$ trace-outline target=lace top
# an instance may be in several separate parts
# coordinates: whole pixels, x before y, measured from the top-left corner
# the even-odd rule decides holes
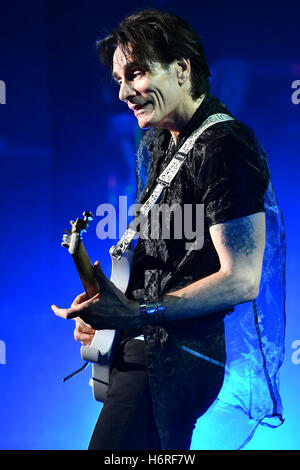
[[[190,152],[185,163],[169,188],[166,188],[157,204],[204,204],[204,242],[201,249],[187,249],[188,237],[163,239],[160,225],[157,239],[139,239],[135,252],[131,277],[126,295],[138,299],[153,299],[173,290],[178,289],[219,270],[220,264],[209,233],[209,226],[262,211],[266,213],[266,243],[259,296],[255,301],[236,306],[233,312],[221,312],[175,322],[171,325],[144,328],[145,347],[149,368],[149,376],[160,435],[163,436],[167,426],[164,422],[165,410],[172,403],[170,387],[165,401],[163,392],[167,387],[168,377],[157,373],[162,354],[172,362],[172,350],[162,346],[168,344],[167,338],[172,337],[173,345],[196,344],[200,354],[206,340],[198,335],[199,331],[209,331],[224,318],[226,349],[225,380],[218,397],[208,411],[199,419],[194,438],[198,449],[235,449],[243,447],[259,423],[275,427],[283,422],[282,408],[278,387],[278,372],[283,360],[284,350],[285,314],[285,230],[281,212],[276,200],[270,179],[266,154],[252,130],[241,122],[235,120],[216,124],[202,134]],[[153,187],[156,178],[188,136],[210,115],[216,112],[231,114],[221,102],[210,94],[205,98],[189,123],[181,132],[176,145],[167,152],[170,141],[169,131],[156,128],[146,132],[138,150],[136,163],[137,183],[137,202],[144,202]],[[212,358],[216,353],[211,349],[210,353]],[[176,383],[173,391],[176,396]]]

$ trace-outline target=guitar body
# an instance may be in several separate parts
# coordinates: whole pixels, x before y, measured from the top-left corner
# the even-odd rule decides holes
[[[117,330],[97,330],[90,345],[81,347],[81,356],[83,360],[92,363],[92,377],[90,383],[93,389],[94,399],[101,402],[105,401],[109,380],[110,372],[117,336]],[[99,290],[99,285],[95,277],[93,266],[89,258],[82,241],[82,232],[87,231],[88,223],[92,218],[91,212],[83,212],[84,219],[76,219],[76,221],[70,221],[72,227],[72,231],[66,231],[63,237],[62,246],[67,248],[73,259],[82,283],[89,298],[93,297]],[[114,247],[113,245],[110,250],[112,267],[110,280],[125,294],[129,281],[133,255],[133,251],[128,249],[118,258],[113,257],[112,254]],[[101,285],[100,287],[100,297],[101,295]]]
[[[102,402],[105,400],[109,381],[110,369],[113,358],[115,346],[117,338],[117,330],[98,330],[95,334],[92,343],[88,346],[81,346],[81,356],[83,360],[88,361],[92,363],[92,378],[90,382],[93,389],[93,395],[96,400]],[[117,260],[111,256],[112,268],[110,280],[125,294],[129,282],[133,252],[132,250],[128,250],[119,260]],[[112,251],[113,247],[109,250]]]

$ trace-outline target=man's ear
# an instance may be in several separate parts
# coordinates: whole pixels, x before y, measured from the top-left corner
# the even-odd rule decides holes
[[[182,59],[177,59],[176,64],[177,68],[177,72],[178,82],[181,87],[190,77],[191,69],[190,61],[189,59],[181,58]]]

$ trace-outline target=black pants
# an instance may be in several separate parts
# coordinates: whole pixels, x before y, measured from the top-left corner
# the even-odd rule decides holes
[[[140,449],[145,450],[157,450],[161,449],[160,439],[156,428],[150,391],[144,349],[144,341],[132,339],[128,341],[123,345],[119,347],[112,369],[107,397],[101,411],[92,436],[89,446],[89,450],[136,450]]]
[[[132,339],[128,341],[119,348],[113,364],[107,397],[101,411],[90,441],[89,450],[158,450],[162,449],[158,432],[156,427],[148,378],[144,348],[144,341]],[[221,386],[223,378],[219,372],[215,374],[210,372],[211,365],[202,364],[203,368],[200,379],[202,384],[201,388],[203,393],[199,398],[198,402],[191,407],[196,410],[194,415],[190,413],[182,413],[178,410],[178,423],[174,424],[176,429],[172,429],[172,448],[181,449],[189,449],[192,434],[198,416],[197,412],[202,409],[203,413],[214,400]]]

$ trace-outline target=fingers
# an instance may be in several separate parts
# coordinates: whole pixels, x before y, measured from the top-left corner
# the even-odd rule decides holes
[[[78,312],[77,308],[75,311],[75,307],[68,309],[59,308],[59,307],[55,305],[51,305],[51,308],[55,314],[56,315],[67,320],[75,317],[78,316]]]
[[[67,312],[66,314],[67,310],[66,309],[62,309],[57,306],[53,304],[52,306],[51,304],[51,308],[55,314],[56,315],[61,317],[65,319],[67,319]],[[76,315],[77,317],[77,314]]]
[[[87,300],[88,298],[86,292],[82,292],[84,293],[79,294],[74,300],[71,306],[72,307],[76,305],[78,305]]]
[[[94,268],[95,275],[101,288],[101,292],[104,293],[105,291],[109,293],[113,290],[115,289],[115,287],[113,283],[106,276],[101,268],[100,263],[99,261],[95,261],[93,268]]]
[[[97,294],[90,299],[89,299],[78,304],[72,304],[71,308],[65,309],[59,308],[59,307],[55,305],[51,305],[51,308],[55,314],[56,315],[65,319],[71,319],[83,315],[86,309],[98,299],[100,295],[98,292]]]
[[[77,318],[75,318],[76,324],[75,330],[79,332],[80,333],[94,334],[95,332],[95,331],[90,325],[86,323],[79,317]]]
[[[97,277],[101,278],[99,279],[103,279],[104,276],[105,278],[105,276],[100,266],[100,262],[98,261],[99,260],[95,261],[93,268],[94,268],[94,271]]]
[[[87,326],[87,327],[91,328],[91,325],[87,324],[89,323],[84,322],[84,320],[83,319],[79,317],[76,317],[72,319],[76,322],[76,328],[79,325]]]
[[[78,340],[75,336],[75,338],[78,342],[79,340],[83,346],[89,346],[92,342],[94,335],[81,335],[79,339]]]
[[[97,261],[95,261],[94,266],[93,265],[94,271],[96,276],[102,283],[106,281],[106,282],[109,281],[105,274],[104,273],[100,265],[100,263],[97,259]]]
[[[76,322],[76,327],[74,331],[74,337],[76,341],[80,341],[83,345],[87,346],[90,345],[93,339],[95,332],[89,325],[83,325],[79,323]]]

